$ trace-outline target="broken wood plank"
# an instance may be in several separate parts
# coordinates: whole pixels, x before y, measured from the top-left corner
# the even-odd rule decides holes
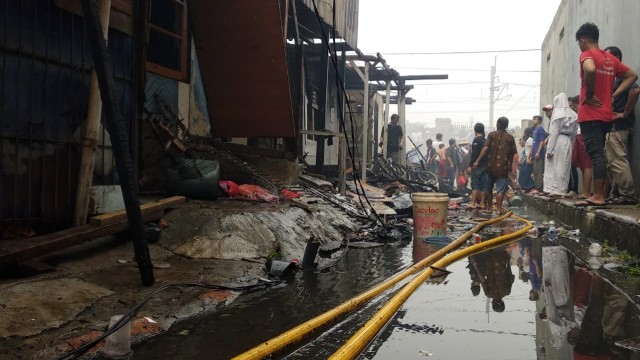
[[[372,206],[376,212],[380,215],[395,215],[397,214],[395,210],[379,202],[372,202]]]
[[[125,220],[104,225],[89,224],[64,230],[50,234],[26,239],[6,241],[0,241],[0,268],[4,268],[17,265],[34,258],[79,244],[85,241],[115,234],[126,230],[130,227],[126,218]],[[153,211],[143,212],[143,222],[148,222],[160,219],[164,214],[164,209],[154,209]]]
[[[290,199],[291,204],[300,208],[310,213],[314,212],[313,211],[313,209],[306,203],[305,203],[302,201],[294,199]]]
[[[187,199],[183,196],[174,196],[153,202],[143,204],[140,208],[144,217],[145,213],[151,213],[160,210],[162,210],[184,204]],[[102,226],[111,224],[126,220],[127,218],[126,209],[118,211],[100,215],[90,218],[89,222],[90,224]]]
[[[329,191],[333,191],[333,184],[325,180],[320,179],[312,176],[306,175],[300,175],[300,179],[304,180],[305,182],[310,183],[316,187],[322,189],[328,190]]]
[[[365,249],[384,246],[384,244],[375,242],[359,241],[361,242],[350,242],[349,247],[353,248],[364,249]]]

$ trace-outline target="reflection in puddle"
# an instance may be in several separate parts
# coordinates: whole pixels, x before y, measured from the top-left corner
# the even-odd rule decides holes
[[[556,242],[540,239],[525,238],[516,242],[472,256],[447,268],[451,272],[444,283],[442,277],[419,288],[380,335],[363,355],[366,359],[407,358],[431,355],[441,358],[459,358],[464,354],[474,353],[475,358],[511,359],[640,359],[634,352],[640,342],[640,324],[638,307],[630,298]],[[488,228],[480,234],[483,240],[506,234],[517,229],[517,224],[505,222]],[[418,242],[413,245],[413,261],[417,262],[438,250],[439,246]]]
[[[515,277],[512,272],[510,261],[511,257],[504,246],[500,248],[494,249],[469,257],[469,262],[468,266],[471,279],[471,291],[474,296],[478,295],[481,287],[484,294],[487,298],[491,299],[491,305],[494,312],[503,312],[505,309],[504,297],[510,294]]]
[[[536,324],[538,328],[538,358],[567,359],[632,359],[632,352],[615,345],[617,341],[639,336],[638,308],[632,303],[627,295],[621,292],[565,249],[551,242],[538,240],[525,242],[525,251],[530,254],[530,261],[537,261],[538,256],[542,258],[542,282],[537,303],[538,313]]]

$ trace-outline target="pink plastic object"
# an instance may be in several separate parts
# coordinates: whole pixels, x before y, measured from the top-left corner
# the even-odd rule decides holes
[[[280,199],[276,196],[271,194],[265,189],[257,185],[245,184],[238,186],[238,191],[239,195],[243,196],[252,200],[260,200],[268,202],[278,202]]]

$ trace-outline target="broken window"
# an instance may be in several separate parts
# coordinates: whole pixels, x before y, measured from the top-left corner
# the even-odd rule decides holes
[[[187,36],[186,5],[184,0],[149,0],[149,34],[147,52],[147,69],[160,75],[181,81],[187,81],[187,76],[188,45]]]

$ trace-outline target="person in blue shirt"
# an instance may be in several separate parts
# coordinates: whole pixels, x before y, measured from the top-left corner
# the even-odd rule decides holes
[[[543,180],[545,157],[545,141],[548,135],[542,124],[543,119],[542,116],[536,115],[533,118],[533,126],[535,126],[533,134],[533,145],[531,155],[532,159],[535,188],[538,192],[542,192],[543,188]]]
[[[533,132],[533,128],[527,128],[524,130],[524,134],[521,140],[522,156],[521,154],[518,182],[520,187],[523,191],[528,192],[532,190],[535,186],[534,181],[532,177],[533,169],[533,164],[528,160],[530,156],[532,149],[531,142],[529,142],[529,147],[527,147],[527,142],[532,136]]]

